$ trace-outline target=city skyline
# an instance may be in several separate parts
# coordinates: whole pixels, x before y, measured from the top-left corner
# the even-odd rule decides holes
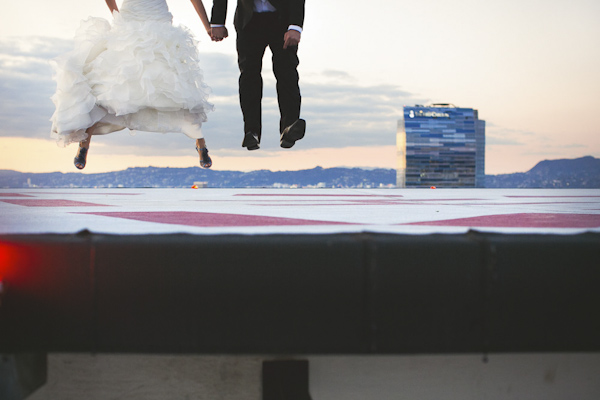
[[[303,96],[303,116],[308,122],[307,136],[288,152],[278,148],[277,111],[268,51],[264,63],[265,88],[263,149],[250,153],[240,147],[242,123],[237,98],[237,73],[234,30],[231,22],[235,3],[230,0],[229,37],[222,43],[210,43],[188,0],[168,0],[175,23],[187,25],[198,38],[207,83],[214,89],[211,99],[216,107],[204,129],[216,170],[292,170],[334,166],[396,168],[395,133],[403,106],[434,103],[449,103],[479,109],[480,118],[487,121],[486,172],[492,174],[526,171],[543,159],[574,158],[589,155],[600,157],[600,115],[596,110],[600,81],[596,73],[600,68],[600,4],[593,1],[507,1],[499,5],[463,0],[447,3],[439,0],[426,4],[374,0],[367,6],[355,0],[348,0],[342,11],[338,2],[327,0],[306,3],[306,21],[300,49],[300,83]],[[54,107],[49,99],[54,89],[48,60],[67,50],[80,21],[91,15],[111,19],[104,1],[92,0],[47,2],[36,0],[25,3],[7,3],[0,27],[0,149],[2,154],[0,168],[31,172],[57,171],[73,172],[74,145],[62,150],[49,138],[49,119]],[[193,143],[183,135],[138,134],[135,138],[121,132],[96,139],[85,172],[90,173],[153,165],[179,167],[198,165]]]

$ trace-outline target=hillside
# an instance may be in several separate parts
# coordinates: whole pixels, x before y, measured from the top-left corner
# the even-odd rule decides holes
[[[600,188],[600,159],[589,156],[575,159],[543,160],[527,172],[521,173],[497,175],[490,175],[486,176],[486,188]]]
[[[396,179],[396,171],[392,169],[324,168],[318,167],[311,169],[296,171],[277,171],[261,170],[248,172],[207,170],[198,167],[184,168],[167,168],[148,167],[144,168],[130,168],[125,170],[98,174],[66,173],[25,173],[8,170],[0,170],[0,188],[14,188],[35,187],[54,188],[77,187],[85,188],[94,187],[106,188],[119,187],[190,187],[197,182],[205,182],[207,187],[220,188],[247,187],[304,187],[367,188],[394,187]],[[589,156],[575,159],[544,160],[528,172],[486,176],[486,188],[600,188],[600,159]]]
[[[121,171],[96,174],[68,173],[25,173],[4,170],[0,171],[0,188],[45,187],[135,187],[190,187],[196,182],[205,182],[207,187],[221,188],[242,187],[374,187],[386,186],[395,184],[395,170],[387,169],[368,170],[356,168],[335,168],[325,169],[318,167],[313,169],[296,171],[277,171],[261,170],[248,172],[208,170],[197,167],[185,168],[164,168],[149,167],[145,168],[131,168]]]

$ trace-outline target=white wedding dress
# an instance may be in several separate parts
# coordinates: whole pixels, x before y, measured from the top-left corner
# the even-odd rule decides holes
[[[210,89],[204,84],[195,40],[186,28],[172,26],[172,17],[165,0],[123,0],[119,13],[115,12],[112,24],[104,19],[92,17],[82,22],[75,38],[75,46],[72,51],[54,60],[55,78],[58,87],[52,99],[57,109],[52,117],[52,135],[62,147],[83,140],[87,137],[86,129],[96,124],[94,134],[104,134],[125,129],[158,132],[182,132],[193,139],[202,137],[200,127],[213,107],[207,100]]]

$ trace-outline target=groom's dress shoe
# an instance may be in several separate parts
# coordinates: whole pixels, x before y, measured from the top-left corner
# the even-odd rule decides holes
[[[258,134],[251,132],[246,132],[244,138],[243,142],[241,147],[245,147],[249,150],[256,150],[260,148],[259,139],[259,138]]]
[[[296,141],[301,139],[304,137],[306,128],[306,122],[302,119],[298,119],[291,125],[284,129],[284,130],[281,134],[280,146],[283,148],[289,148],[293,147]]]

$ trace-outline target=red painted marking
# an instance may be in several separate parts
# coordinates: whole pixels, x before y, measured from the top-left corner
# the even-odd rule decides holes
[[[426,202],[445,201],[484,201],[487,199],[475,198],[445,198],[439,198],[435,199],[404,199],[404,201],[417,202]]]
[[[366,205],[368,206],[379,205],[417,205],[419,204],[408,203],[404,203],[399,201],[387,200],[373,200],[371,201],[367,200],[363,201],[357,200],[349,200],[344,202],[340,201],[341,202],[315,203],[304,203],[300,204],[302,206],[352,206]],[[298,207],[299,205],[298,203],[286,203],[272,202],[270,203],[260,203],[250,204],[255,206],[270,207],[276,207],[289,206]]]
[[[568,196],[526,196],[510,195],[506,195],[503,197],[514,198],[576,198],[585,197],[600,198],[600,196],[590,195],[586,195],[576,196],[572,195]]]
[[[418,222],[400,225],[452,226],[471,227],[533,228],[596,228],[600,227],[600,214],[578,214],[538,213],[520,213],[514,214],[490,215],[475,217],[446,220]]]
[[[551,201],[547,202],[517,202],[495,203],[466,203],[456,204],[444,203],[428,204],[431,205],[446,205],[469,206],[499,206],[530,205],[544,205],[573,204],[597,204],[597,202],[583,201],[565,201],[561,202],[555,201]]]
[[[83,202],[69,200],[55,199],[16,199],[14,200],[0,200],[2,202],[23,206],[30,207],[81,207],[102,206],[106,206],[108,205]]]
[[[35,197],[33,196],[24,194],[14,193],[0,193],[0,197]]]
[[[414,206],[498,206],[507,205],[511,206],[518,205],[545,205],[568,204],[595,204],[591,202],[534,202],[490,203],[485,202],[479,203],[448,203],[447,201],[455,199],[425,200],[420,200],[398,199],[399,200],[389,199],[360,200],[350,199],[346,200],[340,199],[335,201],[324,203],[314,203],[319,199],[311,200],[297,200],[293,203],[281,203],[276,200],[266,201],[259,203],[248,203],[257,206],[273,207],[288,206],[293,206],[297,207],[300,203],[301,206],[353,206],[364,205],[368,206],[375,205]],[[461,200],[480,200],[478,199],[458,199]]]
[[[44,192],[41,194],[46,195],[85,195],[87,196],[92,195],[96,195],[100,196],[104,195],[121,196],[131,196],[142,195],[142,193],[107,193],[91,191],[88,191],[84,192]]]
[[[127,219],[145,222],[181,225],[200,227],[233,227],[256,226],[285,226],[308,225],[352,225],[352,223],[323,221],[251,215],[213,213],[193,212],[94,212],[92,213],[78,213],[110,217]]]
[[[357,195],[335,194],[236,194],[233,196],[244,196],[244,197],[248,196],[271,197],[359,197],[363,198],[372,197],[383,197],[400,198],[404,196],[400,195]]]

